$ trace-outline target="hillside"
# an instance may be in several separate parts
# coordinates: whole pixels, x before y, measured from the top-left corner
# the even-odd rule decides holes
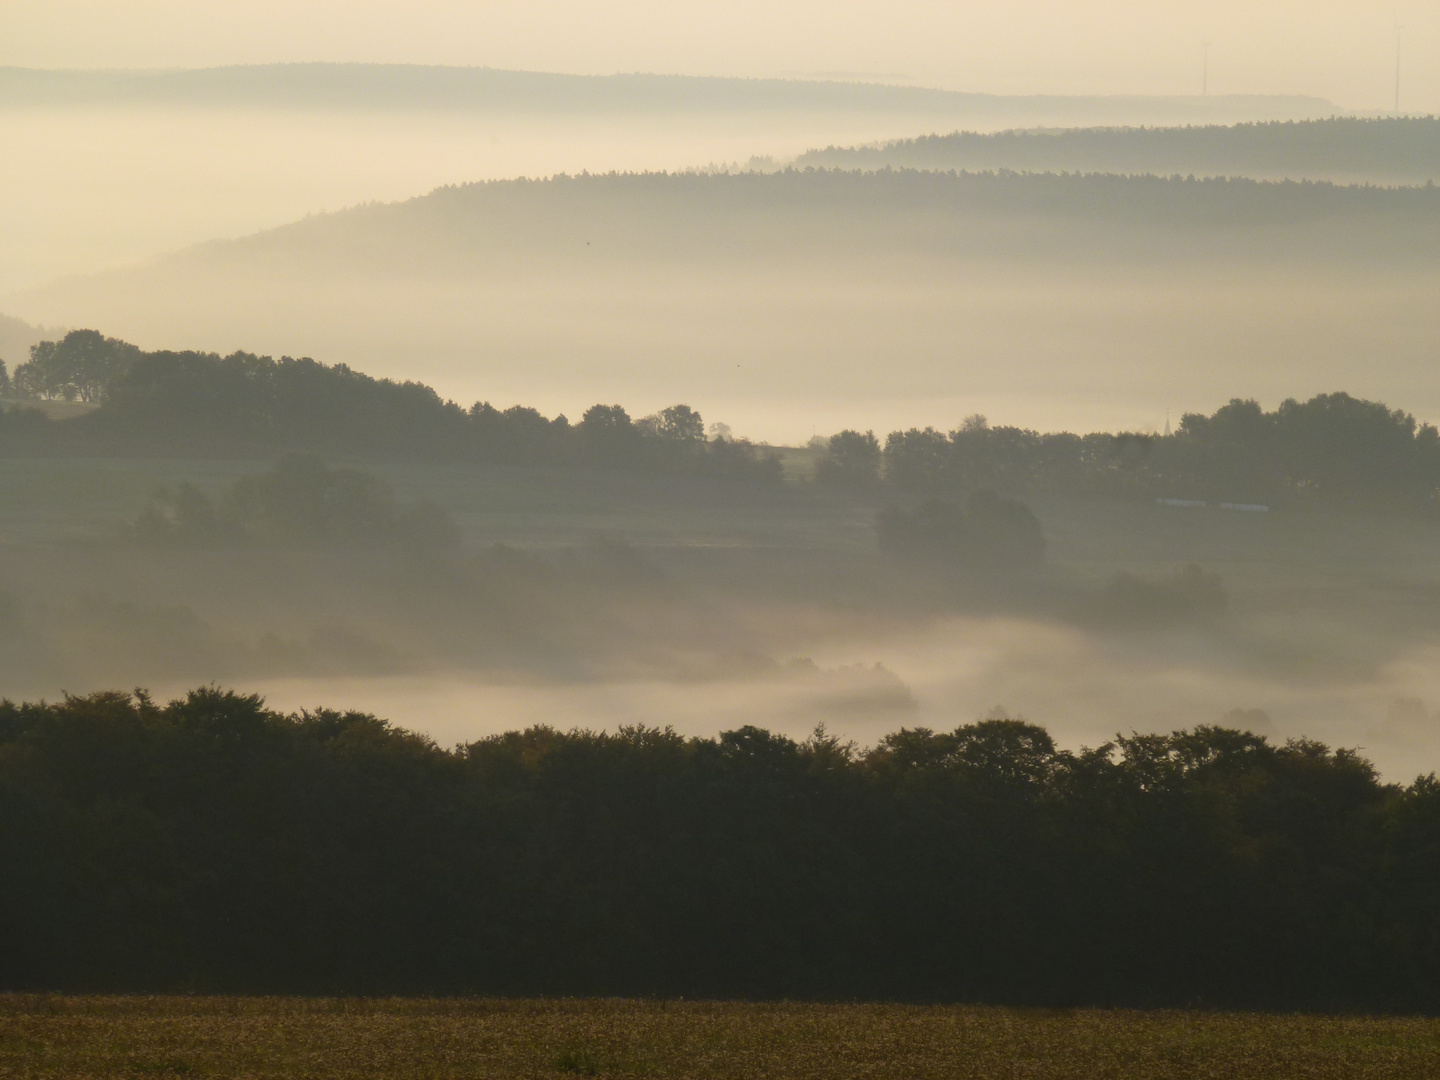
[[[562,176],[543,181],[501,181],[445,187],[413,200],[320,216],[228,244],[211,245],[174,261],[194,265],[279,255],[393,268],[396,259],[442,257],[476,267],[504,252],[577,255],[588,243],[594,255],[622,258],[664,256],[708,261],[783,253],[803,261],[838,247],[866,253],[988,254],[1009,258],[1080,257],[1131,251],[1137,239],[1159,229],[1176,240],[1224,254],[1256,253],[1284,257],[1313,239],[1331,257],[1416,257],[1432,263],[1440,222],[1440,192],[1431,189],[1391,190],[1323,183],[1267,183],[1244,179],[1193,179],[1107,175],[1018,175],[990,172],[944,175],[911,169],[885,174],[810,169],[733,175],[656,173]],[[1022,248],[1014,242],[1023,222],[1044,223],[1044,237]]]
[[[1172,403],[1214,408],[1238,393],[1271,402],[1346,385],[1366,397],[1412,401],[1422,419],[1440,415],[1440,394],[1423,391],[1440,333],[1433,297],[1440,271],[1440,191],[1232,180],[814,170],[732,175],[628,174],[485,183],[440,189],[422,198],[318,216],[240,240],[207,244],[146,265],[17,295],[9,306],[36,322],[100,326],[147,349],[181,339],[221,353],[241,348],[304,354],[393,377],[422,379],[454,399],[519,402],[570,415],[608,397],[648,412],[682,399],[745,434],[778,442],[848,426],[948,425],[972,411],[1024,426],[1079,429],[1159,428]],[[1354,358],[1368,358],[1357,385]]]
[[[880,169],[996,170],[1216,176],[1224,175],[1274,179],[1305,179],[1405,184],[1424,184],[1440,176],[1440,120],[1434,117],[1367,119],[1333,117],[1295,122],[1272,122],[1157,128],[1134,127],[992,132],[963,131],[895,141],[876,146],[831,147],[809,151],[795,161],[797,167]]]
[[[0,109],[10,153],[0,217],[0,295],[75,274],[113,269],[219,237],[236,238],[322,210],[405,199],[447,183],[588,171],[647,171],[787,161],[813,147],[866,145],[915,132],[1129,124],[1227,123],[1334,115],[1332,104],[1312,98],[1008,97],[869,83],[794,79],[705,78],[657,74],[584,76],[470,67],[358,64],[287,64],[170,71],[37,70],[0,66]]]
[[[12,367],[27,360],[30,347],[48,336],[56,336],[56,332],[45,328],[31,325],[19,319],[6,315],[0,314],[0,360]]]

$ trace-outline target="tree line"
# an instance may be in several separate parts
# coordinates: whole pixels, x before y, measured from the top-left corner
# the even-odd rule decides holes
[[[483,401],[465,409],[421,383],[372,378],[343,364],[327,365],[308,358],[164,351],[149,352],[92,330],[77,330],[57,342],[39,342],[9,379],[10,391],[22,399],[84,401],[98,406],[86,414],[52,422],[36,409],[17,408],[0,415],[0,447],[11,452],[233,453],[291,451],[320,455],[468,460],[496,464],[605,467],[766,482],[781,478],[779,457],[745,440],[707,431],[700,413],[681,403],[636,420],[620,405],[595,404],[575,423],[521,405],[501,410]]]
[[[138,692],[0,707],[0,987],[55,990],[740,996],[1434,1011],[1440,1004],[1440,786],[1431,775],[1406,786],[1384,783],[1357,753],[1215,727],[1124,737],[1092,750],[1063,751],[1041,727],[1010,717],[963,725],[950,732],[901,729],[862,751],[819,732],[802,743],[750,726],[705,739],[639,727],[608,734],[532,727],[446,750],[368,715],[324,710],[283,716],[253,697],[210,688],[163,705]]]
[[[922,495],[993,490],[1010,493],[1061,492],[1171,498],[1185,501],[1434,513],[1440,488],[1440,432],[1404,411],[1334,392],[1300,402],[1290,398],[1268,413],[1256,401],[1235,399],[1212,414],[1186,413],[1174,434],[1045,433],[1009,426],[992,427],[977,414],[949,433],[930,428],[890,432],[882,445],[873,432],[844,431],[827,440],[816,478],[831,485]]]
[[[1440,120],[1435,117],[1331,118],[1324,119],[1174,127],[1098,127],[1043,131],[1020,130],[986,133],[967,131],[922,136],[871,147],[831,147],[809,151],[796,160],[797,167],[878,169],[885,168],[1096,172],[1128,174],[1317,175],[1398,178],[1420,184],[1440,176]]]
[[[520,405],[501,410],[483,401],[465,409],[423,384],[379,379],[312,359],[190,352],[148,352],[90,329],[38,344],[10,377],[11,391],[24,397],[88,401],[96,407],[84,415],[54,421],[24,406],[0,413],[0,453],[56,452],[198,454],[297,452],[325,456],[439,459],[533,466],[613,468],[769,482],[781,480],[782,466],[776,453],[727,436],[723,424],[706,427],[700,414],[682,403],[636,420],[620,405],[594,405],[575,423]],[[949,432],[929,427],[890,432],[882,442],[873,432],[843,431],[824,441],[814,475],[823,484],[899,499],[958,500],[989,490],[1011,497],[1050,492],[1413,513],[1435,513],[1440,485],[1440,432],[1406,412],[1340,392],[1263,409],[1256,401],[1235,399],[1210,414],[1186,413],[1173,434],[1037,432],[1012,426],[993,426],[976,414]]]

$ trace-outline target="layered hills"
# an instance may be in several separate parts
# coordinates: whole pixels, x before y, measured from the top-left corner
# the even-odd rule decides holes
[[[1019,130],[989,133],[969,131],[896,140],[872,146],[831,147],[809,151],[796,159],[795,166],[858,169],[900,168],[954,170],[1066,171],[1164,175],[1241,176],[1268,179],[1315,179],[1396,184],[1425,184],[1440,176],[1440,119],[1433,117],[1354,118],[1334,117],[1312,120],[1173,127],[1121,127]]]
[[[970,124],[991,128],[1033,124],[1233,122],[1329,116],[1341,111],[1325,99],[1296,95],[1227,95],[1204,97],[997,95],[859,81],[706,77],[640,73],[594,76],[487,68],[386,64],[296,63],[166,71],[43,70],[0,66],[0,107],[185,107],[573,113],[860,112],[962,117]]]
[[[761,438],[796,438],[795,423],[818,428],[925,421],[946,424],[975,410],[1031,426],[1110,429],[1161,425],[1169,401],[1218,405],[1237,393],[1272,402],[1346,383],[1368,397],[1413,400],[1440,338],[1433,296],[1440,277],[1440,190],[1225,179],[810,169],[772,173],[587,175],[451,186],[405,202],[355,207],[233,241],[205,244],[151,264],[20,294],[6,305],[33,322],[105,326],[147,348],[182,337],[209,349],[295,350],[395,377],[422,378],[457,398],[524,402],[567,414],[609,395],[649,410],[682,399]],[[1440,413],[1440,393],[1416,404],[1422,417]]]

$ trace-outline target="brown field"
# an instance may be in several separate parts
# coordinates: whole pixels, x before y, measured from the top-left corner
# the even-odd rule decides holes
[[[1432,1077],[1440,1074],[1440,1020],[1425,1019],[1099,1010],[1030,1010],[961,1006],[762,1004],[610,1000],[342,999],[179,997],[77,997],[0,995],[0,1077],[244,1076],[249,1077],[532,1077],[599,1076],[698,1077],[1175,1078]]]

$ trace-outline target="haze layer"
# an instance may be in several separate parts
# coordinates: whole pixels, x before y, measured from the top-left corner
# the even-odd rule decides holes
[[[303,353],[393,376],[421,378],[450,395],[573,413],[598,400],[620,400],[641,411],[683,400],[755,437],[782,441],[840,427],[950,426],[972,411],[1029,426],[1088,430],[1162,426],[1167,409],[1211,408],[1238,394],[1270,401],[1342,387],[1384,400],[1406,400],[1421,417],[1440,415],[1440,394],[1424,389],[1440,333],[1435,306],[1440,196],[1433,188],[1383,189],[1225,180],[821,172],[705,176],[627,175],[481,184],[440,190],[422,199],[326,215],[236,242],[208,245],[144,268],[67,283],[18,298],[17,314],[53,325],[97,325],[148,348],[183,341],[208,348]]]

